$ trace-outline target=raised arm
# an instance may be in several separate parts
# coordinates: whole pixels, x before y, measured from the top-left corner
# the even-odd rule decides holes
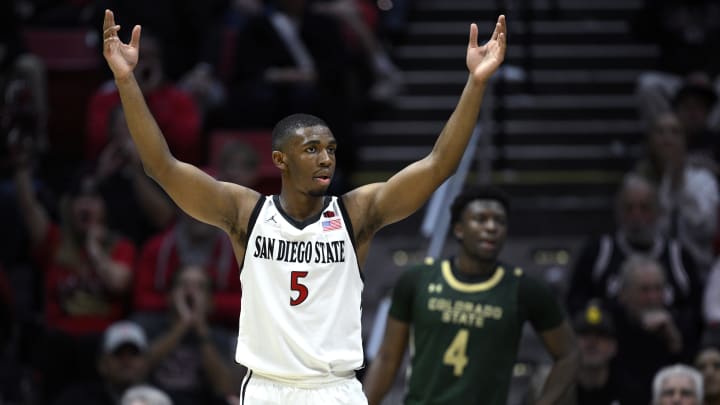
[[[103,54],[114,76],[129,129],[138,151],[146,173],[160,184],[181,209],[199,220],[219,227],[229,232],[243,231],[242,215],[248,215],[259,195],[254,191],[241,186],[217,181],[194,166],[181,162],[174,158],[155,120],[149,110],[134,76],[133,71],[137,63],[140,49],[141,26],[134,26],[129,44],[122,43],[117,34],[121,26],[115,24],[114,14],[106,9],[103,28]]]
[[[496,71],[504,59],[506,47],[506,28],[505,17],[501,15],[498,19],[491,37],[485,45],[478,45],[478,27],[471,23],[466,59],[469,75],[467,82],[457,105],[438,138],[430,154],[405,168],[390,178],[387,182],[374,184],[359,188],[348,194],[346,198],[349,209],[353,211],[358,210],[360,218],[367,218],[373,228],[378,228],[405,218],[421,207],[438,187],[456,170],[476,124],[485,87],[492,74]]]

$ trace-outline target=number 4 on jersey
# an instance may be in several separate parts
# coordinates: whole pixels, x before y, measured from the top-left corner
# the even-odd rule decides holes
[[[453,366],[453,374],[458,377],[462,375],[464,369],[468,362],[468,358],[466,352],[469,335],[469,331],[466,329],[460,329],[447,349],[444,354],[443,360],[443,364]]]

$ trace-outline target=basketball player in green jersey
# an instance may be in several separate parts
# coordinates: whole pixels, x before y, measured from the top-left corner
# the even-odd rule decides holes
[[[383,343],[364,380],[364,389],[371,405],[377,405],[390,388],[410,340],[411,366],[405,404],[506,405],[510,382],[524,322],[529,320],[554,360],[553,366],[537,404],[556,404],[571,387],[579,364],[574,334],[553,294],[547,287],[524,274],[520,268],[498,261],[498,256],[506,238],[508,198],[499,190],[492,187],[466,191],[457,197],[452,206],[452,230],[460,245],[459,253],[454,258],[412,268],[401,276],[394,290]]]

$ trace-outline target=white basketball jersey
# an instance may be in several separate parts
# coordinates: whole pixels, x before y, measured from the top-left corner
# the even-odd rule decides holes
[[[364,361],[361,334],[361,296],[363,285],[352,236],[352,227],[341,201],[336,197],[326,197],[325,205],[318,216],[300,223],[287,215],[282,209],[277,196],[262,197],[249,222],[249,237],[241,271],[242,297],[236,360],[257,373],[284,380],[310,379],[335,375],[359,369]]]

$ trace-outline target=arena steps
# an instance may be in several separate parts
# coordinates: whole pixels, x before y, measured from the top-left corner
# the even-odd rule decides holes
[[[636,76],[654,63],[659,50],[632,38],[629,18],[641,5],[641,0],[528,0],[524,10],[507,10],[509,47],[505,65],[513,78],[494,90],[497,96],[491,147],[478,151],[476,160],[489,159],[493,162],[492,180],[510,190],[515,200],[513,228],[515,234],[533,236],[546,231],[550,223],[554,232],[578,234],[604,230],[611,222],[612,195],[619,179],[642,153],[642,128],[639,123],[633,92]],[[469,22],[477,22],[483,39],[499,13],[496,2],[480,2],[472,0],[420,0],[415,3],[405,41],[393,50],[393,56],[405,73],[405,91],[390,101],[368,121],[361,123],[357,132],[362,135],[357,151],[362,170],[355,175],[357,182],[381,181],[409,163],[427,154],[454,106],[467,78],[464,60]],[[474,171],[468,181],[478,178]],[[420,223],[411,219],[409,227]]]

